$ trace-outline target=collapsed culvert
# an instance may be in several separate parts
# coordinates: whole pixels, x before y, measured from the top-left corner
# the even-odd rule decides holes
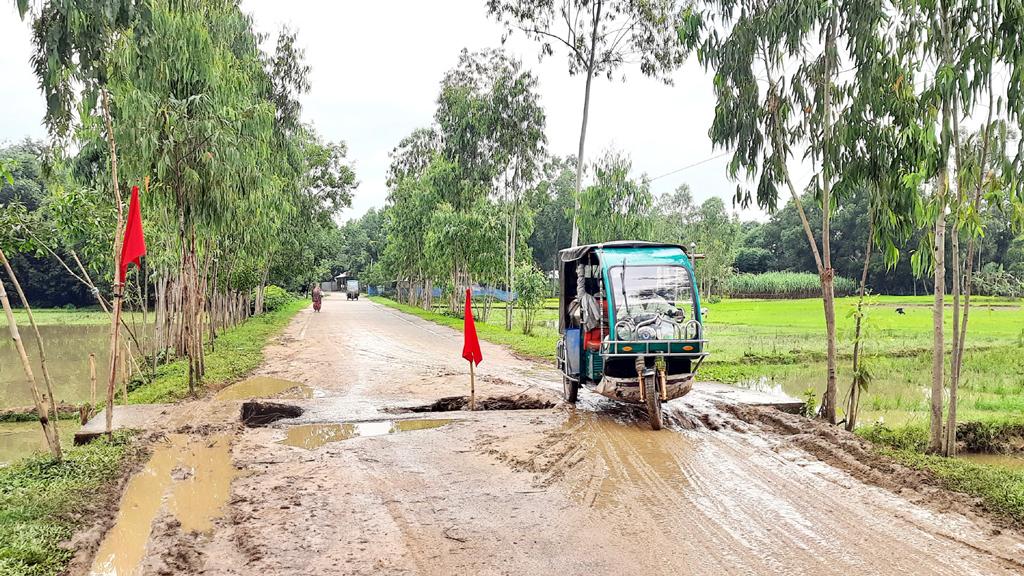
[[[303,409],[297,406],[273,402],[253,401],[247,401],[242,404],[241,411],[241,421],[247,427],[263,427],[282,419],[295,418],[302,415]]]
[[[475,409],[479,411],[536,410],[554,408],[555,403],[544,399],[532,397],[498,396],[498,397],[477,398]],[[441,398],[429,404],[417,406],[394,408],[388,411],[399,413],[447,412],[469,410],[469,396],[452,396]]]

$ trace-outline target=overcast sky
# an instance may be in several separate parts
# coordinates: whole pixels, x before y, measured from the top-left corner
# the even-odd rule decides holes
[[[360,183],[352,208],[342,215],[347,219],[386,202],[385,182],[389,151],[410,131],[430,124],[442,75],[456,64],[461,48],[473,50],[500,46],[502,27],[487,17],[484,0],[404,1],[389,0],[332,2],[243,0],[243,7],[253,15],[258,30],[274,37],[283,24],[295,29],[310,66],[312,89],[303,99],[303,118],[329,140],[345,140]],[[623,69],[615,80],[595,79],[592,89],[591,111],[585,155],[589,163],[610,146],[630,154],[636,176],[644,173],[653,178],[717,155],[706,135],[714,112],[710,77],[693,60],[676,73],[674,87],[643,77],[637,69]],[[43,101],[29,64],[30,36],[27,24],[21,22],[12,2],[1,2],[0,15],[0,142],[12,143],[26,137],[43,138]],[[542,103],[546,111],[549,152],[562,156],[576,154],[582,110],[583,76],[569,77],[564,52],[537,62],[537,45],[515,35],[504,46],[537,74]],[[651,182],[657,195],[688,181],[698,202],[712,195],[722,196],[730,207],[735,184],[728,181],[725,171],[726,156]],[[756,211],[744,211],[743,217],[757,217]]]

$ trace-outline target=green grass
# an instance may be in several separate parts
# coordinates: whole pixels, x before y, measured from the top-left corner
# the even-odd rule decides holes
[[[974,463],[960,459],[954,459],[928,455],[906,450],[894,450],[888,449],[881,452],[909,466],[929,471],[936,475],[947,489],[967,494],[981,498],[987,508],[1012,519],[1019,525],[1024,525],[1024,471]]]
[[[33,315],[38,325],[109,325],[111,321],[111,316],[99,309],[68,309],[54,308],[52,309],[33,309]],[[23,310],[14,309],[15,322],[24,330],[29,326],[28,316]],[[6,328],[7,324],[6,319],[0,315],[0,327]],[[130,317],[125,319],[130,321]]]
[[[493,343],[505,345],[523,355],[539,359],[554,358],[554,344],[557,339],[557,330],[538,325],[531,336],[522,334],[519,316],[520,311],[516,310],[516,323],[512,331],[505,331],[504,326],[504,307],[492,309],[487,321],[477,322],[477,331],[480,338]],[[373,301],[436,323],[460,330],[463,328],[463,319],[450,316],[441,313],[399,303],[389,299],[375,296],[369,298]],[[546,312],[553,316],[555,312],[545,310],[538,313],[538,317],[547,316]],[[480,313],[481,309],[477,305],[473,311]]]
[[[309,305],[309,300],[294,300],[284,305],[281,309],[251,318],[244,323],[221,333],[216,340],[214,351],[208,351],[205,357],[206,371],[204,382],[205,386],[217,385],[236,379],[255,369],[263,360],[263,349],[269,340],[283,329],[296,313]],[[188,367],[186,360],[180,359],[159,367],[155,376],[152,380],[129,391],[129,402],[135,404],[170,402],[182,399],[188,395],[187,372]]]
[[[967,460],[924,454],[923,447],[927,441],[927,429],[916,425],[908,425],[893,430],[875,426],[863,431],[862,435],[876,442],[879,453],[894,459],[907,466],[928,471],[935,475],[945,488],[980,498],[988,509],[1009,518],[1019,525],[1024,525],[1024,469],[1015,469],[976,463]]]
[[[32,457],[0,470],[0,576],[50,576],[63,571],[74,552],[60,546],[81,524],[84,512],[103,488],[118,477],[130,462],[134,450],[130,434],[116,434],[112,443],[102,439],[81,447],[70,447],[65,450],[65,459],[58,464],[45,455]]]

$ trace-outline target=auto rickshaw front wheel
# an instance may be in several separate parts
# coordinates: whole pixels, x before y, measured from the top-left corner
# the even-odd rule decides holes
[[[647,410],[651,427],[654,431],[662,429],[662,409],[660,395],[658,388],[655,373],[644,377],[644,389],[646,400]]]
[[[578,397],[579,383],[567,376],[563,375],[563,392],[565,401],[572,404],[576,404]]]

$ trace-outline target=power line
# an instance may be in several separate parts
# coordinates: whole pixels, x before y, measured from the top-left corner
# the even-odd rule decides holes
[[[664,177],[669,176],[706,163],[725,156],[731,154],[731,151],[726,151],[716,155],[682,167],[649,179],[650,182]]]

